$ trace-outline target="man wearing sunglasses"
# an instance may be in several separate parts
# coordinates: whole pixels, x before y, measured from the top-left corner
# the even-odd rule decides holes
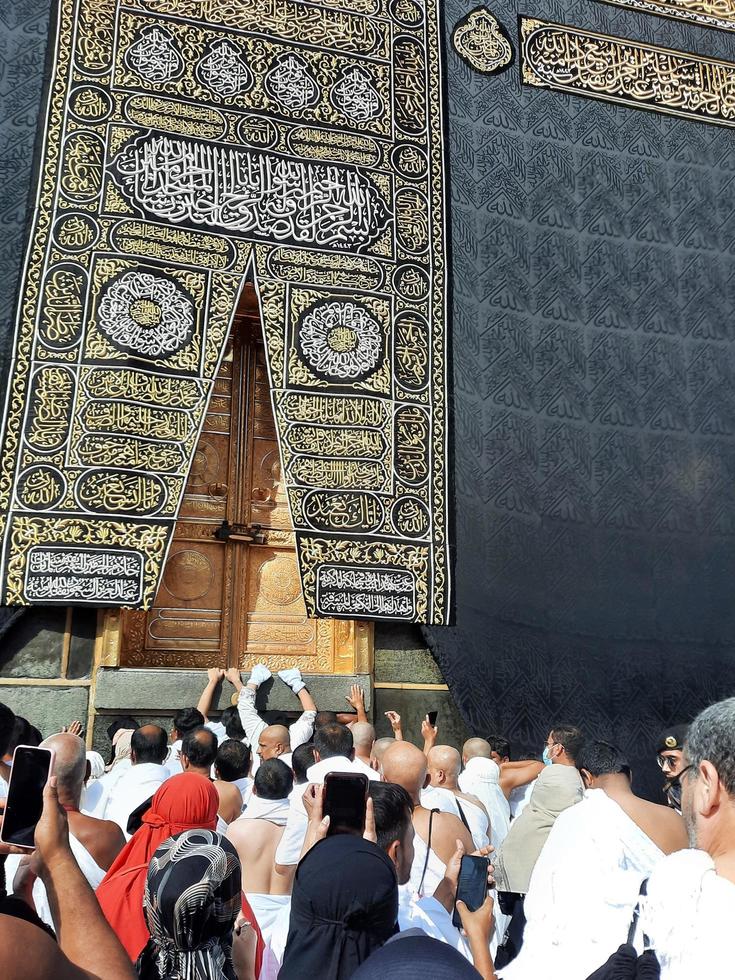
[[[677,776],[684,766],[683,757],[683,750],[689,726],[684,724],[669,726],[661,734],[656,745],[657,763],[669,781]]]
[[[666,779],[663,789],[669,806],[681,813],[679,783],[678,778],[685,765],[683,749],[689,725],[673,725],[663,730],[656,744],[657,762]]]
[[[717,980],[733,977],[732,925],[735,920],[735,697],[706,708],[691,724],[684,747],[684,766],[674,781],[674,792],[679,801],[692,848],[670,855],[658,864],[648,882],[648,896],[642,910],[639,933],[647,936],[661,966],[661,980],[677,980],[681,977]]]

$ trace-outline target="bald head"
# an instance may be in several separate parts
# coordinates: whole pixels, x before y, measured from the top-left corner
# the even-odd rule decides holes
[[[421,750],[408,741],[395,741],[385,752],[382,761],[383,776],[385,781],[403,786],[407,791],[416,805],[419,801],[420,793],[427,781],[426,758]]]
[[[489,742],[481,738],[476,737],[468,740],[464,743],[462,754],[463,762],[466,764],[469,759],[478,758],[492,759],[493,755],[493,750]]]
[[[351,727],[354,748],[356,755],[365,759],[369,757],[375,740],[375,730],[371,723],[363,722],[357,722]]]
[[[392,737],[385,737],[376,740],[373,744],[371,752],[371,760],[377,762],[382,772],[382,760],[388,748],[395,744],[395,739]]]
[[[87,769],[86,750],[85,744],[82,739],[75,735],[67,733],[60,733],[50,737],[41,743],[41,747],[54,749],[55,755],[54,768],[60,801],[69,805],[78,805],[80,800]]]
[[[427,758],[427,768],[431,781],[431,785],[453,790],[458,788],[458,779],[461,768],[461,758],[459,752],[453,747],[446,745],[438,745],[431,749]]]
[[[257,752],[262,761],[272,758],[277,758],[286,753],[291,752],[290,743],[290,737],[288,729],[282,725],[271,725],[264,729],[259,738]]]

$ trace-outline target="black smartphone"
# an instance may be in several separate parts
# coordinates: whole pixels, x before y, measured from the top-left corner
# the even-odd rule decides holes
[[[488,858],[471,855],[466,855],[462,857],[454,910],[452,921],[455,927],[461,929],[462,925],[460,917],[456,907],[456,900],[462,900],[470,911],[475,911],[481,907],[487,897],[488,889],[488,872],[489,862]]]
[[[432,711],[427,713],[427,717],[430,725],[433,727],[436,725],[437,715],[438,717],[438,711]]]
[[[47,748],[19,745],[14,752],[7,797],[0,836],[1,842],[33,850],[35,829],[43,811],[43,792],[47,781],[53,770],[54,750]]]
[[[361,836],[365,828],[366,808],[368,788],[368,780],[367,775],[337,772],[326,775],[324,785],[323,814],[330,817],[329,835],[346,833]]]

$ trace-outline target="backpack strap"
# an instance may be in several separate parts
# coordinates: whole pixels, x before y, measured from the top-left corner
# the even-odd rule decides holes
[[[460,818],[465,827],[472,838],[472,832],[465,814],[458,797],[455,797],[459,813]]]
[[[439,812],[438,808],[430,810],[428,833],[428,840],[426,844],[427,849],[426,856],[424,863],[423,870],[418,889],[419,895],[423,894],[423,889],[425,877],[427,872],[431,849],[431,843],[433,820],[435,814]]]

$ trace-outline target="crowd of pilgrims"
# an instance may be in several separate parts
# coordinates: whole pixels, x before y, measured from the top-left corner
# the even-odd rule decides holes
[[[655,804],[634,795],[631,768],[615,745],[585,737],[577,727],[556,724],[536,757],[511,760],[508,742],[498,735],[470,738],[460,749],[439,743],[439,730],[425,717],[420,748],[404,738],[398,713],[386,712],[394,737],[376,739],[359,686],[351,689],[345,714],[319,711],[297,668],[279,673],[301,703],[302,715],[289,727],[265,723],[255,706],[258,687],[272,675],[259,664],[244,685],[238,672],[212,669],[198,706],[177,711],[171,733],[124,716],[110,726],[110,761],[86,749],[78,722],[40,743],[55,750],[54,776],[48,781],[32,853],[1,845],[5,884],[0,900],[4,976],[11,978],[99,978],[103,980],[367,980],[377,977],[542,980],[662,977],[671,980],[735,976],[728,932],[735,917],[735,698],[708,707],[690,725],[668,728],[651,750],[660,764],[665,795]],[[323,786],[326,774],[358,772],[369,777],[364,834],[331,833],[323,812]],[[34,726],[0,704],[0,775],[7,782],[14,746],[42,741]],[[456,895],[462,856],[488,856],[488,895],[472,912]],[[226,679],[237,691],[236,705],[210,719],[213,698]]]

